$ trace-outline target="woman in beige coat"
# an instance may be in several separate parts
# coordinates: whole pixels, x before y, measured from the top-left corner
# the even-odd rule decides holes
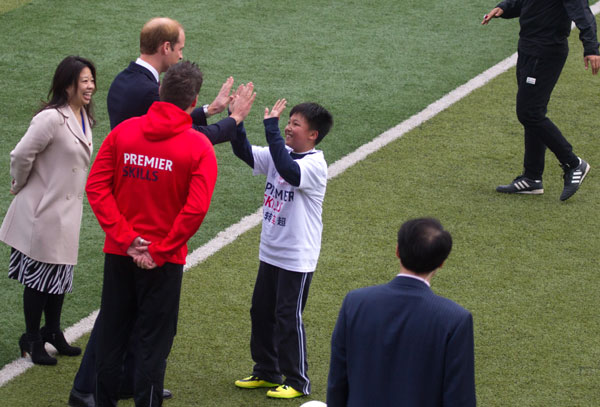
[[[92,96],[95,91],[96,70],[93,64],[84,58],[68,56],[57,67],[48,96],[49,100],[33,118],[26,133],[11,153],[10,171],[12,178],[11,192],[15,195],[0,229],[0,240],[12,247],[9,266],[9,277],[17,280],[25,286],[23,299],[26,329],[19,342],[22,356],[28,353],[34,363],[50,365],[56,364],[56,359],[47,354],[44,348],[44,342],[51,343],[60,353],[73,356],[81,353],[81,349],[68,345],[60,328],[60,319],[65,292],[71,292],[74,266],[77,262],[78,244],[83,205],[83,195],[92,152],[92,127],[95,123],[92,112]],[[42,312],[45,317],[45,326],[40,329]]]

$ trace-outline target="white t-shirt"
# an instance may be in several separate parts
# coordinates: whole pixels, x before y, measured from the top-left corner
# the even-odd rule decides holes
[[[283,269],[298,272],[313,272],[316,268],[321,246],[322,222],[322,206],[326,189],[327,177],[327,165],[322,151],[313,149],[302,158],[294,160],[299,165],[301,174],[299,187],[292,186],[280,176],[276,169],[268,147],[252,146],[254,162],[254,175],[264,174],[267,176],[263,203],[263,220],[259,256],[260,260]]]

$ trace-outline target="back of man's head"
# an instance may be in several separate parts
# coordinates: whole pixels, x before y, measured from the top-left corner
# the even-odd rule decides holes
[[[172,48],[178,41],[180,33],[183,29],[180,23],[175,20],[165,17],[158,17],[150,20],[143,26],[140,35],[140,53],[150,55],[155,54],[158,50],[160,46],[166,42],[170,43]]]
[[[448,256],[452,247],[452,239],[450,233],[444,229],[440,222],[436,219],[430,218],[420,218],[406,221],[401,227],[398,233],[398,254],[401,262],[404,268],[418,274],[426,274],[436,269],[441,266]]]
[[[203,81],[203,77],[202,73],[196,64],[189,61],[182,61],[170,67],[165,74],[161,83],[159,91],[160,101],[171,103],[184,110],[185,110],[193,104],[200,90]]]

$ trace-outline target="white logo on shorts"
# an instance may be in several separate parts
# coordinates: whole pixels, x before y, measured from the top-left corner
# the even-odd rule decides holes
[[[527,77],[526,79],[526,83],[528,84],[535,85],[536,83],[536,78],[531,77]]]

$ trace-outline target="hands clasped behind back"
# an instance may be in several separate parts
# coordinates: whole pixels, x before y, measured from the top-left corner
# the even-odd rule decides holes
[[[148,245],[152,243],[146,240],[139,236],[134,239],[134,240],[130,246],[127,250],[127,254],[132,257],[137,266],[143,269],[152,269],[157,267],[148,250]]]

